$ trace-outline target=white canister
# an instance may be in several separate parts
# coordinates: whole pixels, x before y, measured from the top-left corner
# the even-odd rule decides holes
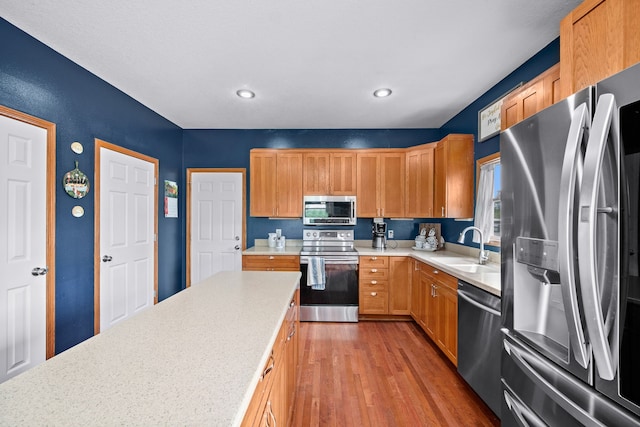
[[[268,247],[274,248],[276,247],[277,237],[276,233],[268,233]]]
[[[285,244],[286,238],[283,236],[279,237],[281,238],[277,238],[276,243],[276,248],[285,248]]]

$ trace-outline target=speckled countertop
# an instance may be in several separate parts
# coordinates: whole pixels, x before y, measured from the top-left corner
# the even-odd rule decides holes
[[[66,426],[129,425],[195,425],[222,426],[239,425],[247,408],[299,280],[300,272],[222,272],[165,300],[153,307],[85,341],[38,366],[0,385],[0,425],[62,425]]]
[[[381,250],[371,248],[371,241],[358,240],[355,245],[359,255],[364,256],[378,255],[383,256],[408,256],[427,263],[462,280],[497,296],[501,297],[501,287],[499,254],[490,251],[490,262],[482,266],[478,266],[477,250],[466,246],[448,243],[446,247],[452,249],[433,251],[435,252],[421,251],[412,249],[413,241],[390,241],[387,249]],[[266,240],[256,240],[256,245],[243,251],[243,255],[299,255],[302,243],[301,241],[287,241],[286,247],[279,249],[266,247]],[[392,248],[393,244],[398,247]]]
[[[501,293],[500,265],[496,263],[490,263],[480,266],[476,257],[449,250],[440,250],[432,252],[414,250],[410,247],[402,247],[391,249],[380,250],[365,246],[355,246],[360,256],[409,256],[413,258],[427,263],[466,282],[493,294],[500,297]]]

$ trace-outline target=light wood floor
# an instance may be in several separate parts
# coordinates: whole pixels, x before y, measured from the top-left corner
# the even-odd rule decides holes
[[[362,322],[356,323],[316,323],[302,322],[300,339],[301,367],[293,416],[292,426],[413,426],[499,426],[499,420],[477,396],[458,374],[454,366],[439,350],[414,322]]]

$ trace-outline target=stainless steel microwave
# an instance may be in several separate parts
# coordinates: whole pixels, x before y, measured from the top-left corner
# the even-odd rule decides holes
[[[303,203],[303,225],[345,225],[347,226],[356,225],[356,196],[304,196]]]

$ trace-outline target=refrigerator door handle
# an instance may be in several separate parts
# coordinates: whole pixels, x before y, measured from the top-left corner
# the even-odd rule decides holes
[[[506,352],[525,375],[541,390],[550,398],[578,421],[584,425],[605,426],[596,420],[586,411],[573,401],[558,390],[541,375],[525,360],[527,356],[520,350],[511,344],[507,340],[503,340],[503,344]]]
[[[514,416],[516,421],[520,427],[527,427],[531,426],[540,427],[548,427],[532,410],[527,407],[515,396],[509,391],[505,389],[503,396],[508,408]]]
[[[615,308],[617,304],[617,288],[612,287],[611,291],[604,291],[602,287],[615,285],[605,280],[601,281],[598,272],[598,250],[610,250],[617,251],[618,235],[615,236],[615,243],[612,248],[597,248],[597,215],[599,210],[608,215],[617,215],[617,206],[611,206],[598,209],[598,197],[602,175],[602,165],[609,134],[611,129],[613,135],[617,134],[617,116],[613,117],[617,110],[615,99],[612,94],[603,94],[599,98],[594,116],[593,123],[585,155],[584,174],[579,204],[580,208],[578,222],[578,254],[581,291],[586,324],[596,366],[600,377],[606,380],[613,380],[617,369],[617,342],[617,333],[614,333],[613,342],[608,341],[607,326],[616,327],[610,316],[615,316]],[[603,295],[611,298],[607,311],[607,320],[603,315]],[[619,169],[615,174],[619,176]],[[613,262],[617,261],[616,255]]]
[[[582,176],[582,154],[581,149],[585,128],[590,126],[589,110],[586,103],[582,103],[574,110],[568,135],[561,172],[559,208],[558,229],[558,247],[560,283],[566,319],[569,330],[570,342],[574,357],[578,364],[585,368],[589,367],[590,349],[585,337],[578,304],[576,270],[574,243],[574,209],[576,198],[576,186],[580,184]]]

